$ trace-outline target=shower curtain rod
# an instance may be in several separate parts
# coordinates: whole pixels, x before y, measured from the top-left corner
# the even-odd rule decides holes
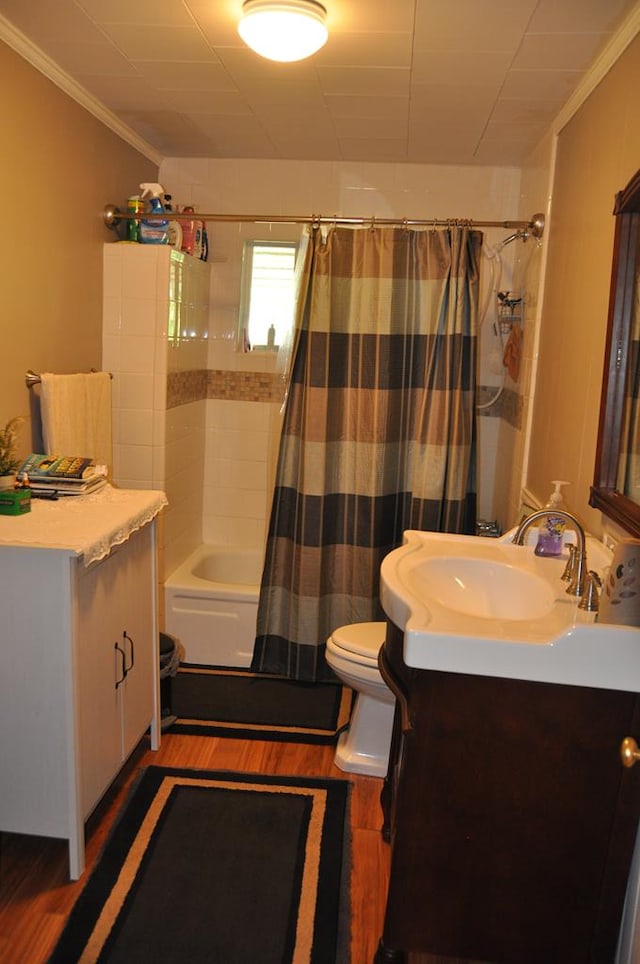
[[[515,230],[530,231],[534,237],[540,237],[544,228],[544,215],[535,213],[529,221],[513,220],[479,220],[460,218],[443,219],[387,218],[372,216],[367,218],[357,217],[311,215],[311,216],[203,213],[198,211],[193,215],[193,219],[209,222],[252,223],[260,224],[277,223],[308,224],[313,226],[330,225],[362,226],[427,227],[449,227],[453,225],[474,227],[496,227]],[[121,212],[115,205],[109,204],[104,207],[103,215],[106,226],[114,230],[122,220],[141,219],[140,213]],[[182,212],[166,212],[156,214],[144,213],[145,220],[185,220],[190,216]]]

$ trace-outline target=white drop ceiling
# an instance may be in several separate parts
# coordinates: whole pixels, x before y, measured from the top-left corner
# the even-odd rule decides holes
[[[277,64],[262,59],[244,46],[236,31],[243,0],[0,0],[0,34],[19,50],[47,73],[47,64],[96,101],[161,157],[226,157],[517,165],[537,142],[638,4],[638,0],[324,0],[330,37],[326,46],[312,58],[295,64]]]

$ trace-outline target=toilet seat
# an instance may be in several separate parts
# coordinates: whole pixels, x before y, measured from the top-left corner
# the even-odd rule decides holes
[[[338,678],[356,693],[350,724],[340,735],[334,758],[337,767],[346,771],[384,778],[387,774],[389,754],[395,709],[395,697],[382,678],[378,665],[378,653],[385,640],[386,622],[365,622],[338,627],[327,639],[325,655],[327,662]]]
[[[336,629],[331,635],[329,645],[333,645],[348,654],[358,662],[374,664],[377,668],[378,653],[385,640],[386,622],[365,622],[342,626]]]

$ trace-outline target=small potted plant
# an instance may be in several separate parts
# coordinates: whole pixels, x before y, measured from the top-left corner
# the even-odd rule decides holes
[[[20,417],[13,417],[6,425],[4,430],[0,430],[0,490],[14,488],[16,480],[16,472],[21,463],[21,459],[17,456],[17,441],[19,429],[24,419]]]

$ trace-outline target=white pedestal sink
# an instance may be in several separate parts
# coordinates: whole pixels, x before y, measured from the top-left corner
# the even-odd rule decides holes
[[[536,557],[532,545],[518,546],[509,541],[411,530],[406,532],[404,545],[388,554],[381,565],[381,600],[385,613],[404,633],[404,658],[407,665],[416,668],[640,692],[640,629],[595,622],[595,615],[578,609],[578,599],[566,594],[567,583],[561,579],[568,558]],[[588,565],[595,570],[611,561],[601,544],[587,538]]]
[[[562,558],[536,557],[532,545],[515,546],[509,533],[502,540],[407,530],[404,545],[389,554],[381,565],[381,601],[388,618],[404,632],[403,659],[408,666],[419,669],[618,690],[634,693],[640,692],[640,629],[596,622],[595,614],[578,609],[578,599],[566,594],[567,582],[561,579],[567,560],[567,551]],[[640,956],[640,832],[630,876],[616,964],[639,964]],[[601,574],[611,561],[611,554],[598,542],[587,536],[588,566]]]

